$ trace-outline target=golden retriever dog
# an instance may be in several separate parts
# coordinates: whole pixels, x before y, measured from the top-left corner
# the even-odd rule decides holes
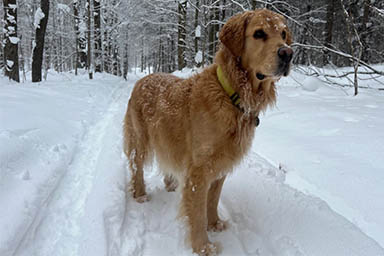
[[[213,64],[205,68],[202,72],[187,79],[182,79],[172,75],[159,73],[146,76],[136,83],[130,98],[124,122],[124,151],[128,158],[131,172],[131,191],[137,202],[145,202],[147,198],[143,176],[143,167],[155,157],[163,174],[167,191],[173,191],[178,184],[182,195],[180,213],[185,219],[188,230],[188,239],[194,252],[200,255],[217,255],[219,246],[209,241],[207,231],[223,231],[226,227],[226,223],[220,219],[217,209],[220,195],[225,178],[248,152],[259,120],[258,115],[276,102],[276,83],[282,76],[288,76],[293,52],[289,46],[292,40],[284,17],[265,8],[253,11],[248,11],[231,17],[220,31],[219,37],[221,44]]]

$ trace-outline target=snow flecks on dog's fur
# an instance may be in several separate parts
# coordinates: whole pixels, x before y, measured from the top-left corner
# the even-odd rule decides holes
[[[223,231],[217,210],[221,190],[226,176],[243,158],[249,150],[255,131],[255,118],[269,106],[275,104],[276,96],[274,84],[278,79],[282,59],[277,56],[281,46],[287,47],[290,43],[289,39],[280,37],[281,31],[271,30],[269,25],[284,22],[283,16],[264,9],[235,15],[225,24],[220,33],[220,39],[223,44],[216,55],[215,63],[206,68],[202,72],[187,79],[182,79],[173,75],[160,73],[147,76],[136,83],[129,101],[124,123],[125,149],[128,158],[135,163],[131,165],[133,196],[139,203],[146,194],[143,171],[145,163],[153,159],[152,151],[162,166],[170,167],[164,170],[165,174],[178,177],[182,195],[181,214],[188,217],[189,240],[194,252],[203,255],[215,255],[217,251],[208,239],[207,230],[208,226],[219,225],[212,230]],[[221,67],[232,88],[240,97],[240,108],[231,103],[230,97],[223,88],[218,78],[217,71]],[[270,20],[264,30],[277,35],[268,40],[250,40],[246,33],[254,33],[255,29],[265,25],[264,18],[279,16],[279,21]],[[284,74],[288,73],[289,63],[284,62]],[[262,72],[262,81],[258,81],[258,72]],[[258,51],[263,57],[253,56]],[[134,157],[130,154],[134,149],[136,153]],[[250,60],[249,55],[256,58]],[[257,14],[264,16],[260,19]]]

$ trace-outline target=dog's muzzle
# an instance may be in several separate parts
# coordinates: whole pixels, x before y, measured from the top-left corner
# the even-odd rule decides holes
[[[283,76],[281,75],[287,76],[289,73],[290,68],[292,59],[293,57],[293,52],[292,48],[284,46],[284,47],[279,48],[277,52],[279,60],[278,71],[277,69],[276,75],[279,76]]]

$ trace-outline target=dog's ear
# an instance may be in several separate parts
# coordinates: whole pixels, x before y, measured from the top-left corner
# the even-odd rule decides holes
[[[244,47],[245,37],[245,31],[248,23],[250,19],[253,15],[253,11],[249,11],[236,15],[230,18],[222,28],[219,35],[219,38],[223,45],[229,49],[232,54],[236,57],[240,57]]]

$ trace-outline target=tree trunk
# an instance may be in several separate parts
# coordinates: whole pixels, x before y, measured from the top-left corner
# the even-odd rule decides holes
[[[75,49],[76,53],[75,62],[75,75],[78,75],[79,61],[80,54],[79,53],[79,34],[80,36],[79,27],[79,19],[78,14],[79,16],[78,7],[78,3],[79,2],[75,1],[73,3],[74,22],[75,40]]]
[[[210,12],[210,21],[211,23],[209,33],[209,46],[208,50],[209,54],[209,62],[212,63],[213,61],[216,50],[217,38],[217,33],[219,30],[219,25],[218,23],[220,11],[219,8],[220,3],[218,2],[212,1],[211,5],[212,4],[214,4],[211,9]]]
[[[214,26],[211,24],[209,25],[208,40],[208,59],[209,63],[212,63],[213,59],[213,51],[214,33]],[[214,14],[212,10],[210,8],[209,13],[209,21],[212,22],[213,18],[214,18]]]
[[[58,46],[58,51],[59,53],[57,57],[59,65],[58,66],[59,73],[62,73],[64,71],[63,67],[64,63],[63,58],[63,38],[61,34],[62,33],[59,33]],[[58,20],[59,26],[60,27],[62,27],[63,26],[62,19],[59,14]]]
[[[251,9],[254,10],[258,8],[257,1],[258,0],[250,0]]]
[[[52,52],[52,41],[53,43],[52,37],[50,38],[46,33],[47,39],[47,43],[44,45],[46,45],[45,50],[46,54],[45,61],[43,78],[46,82],[47,79],[48,71],[49,70],[51,66]],[[47,47],[47,45],[51,45],[51,47]]]
[[[127,79],[127,78],[129,67],[129,57],[128,48],[128,44],[125,44],[125,53],[123,63],[123,77],[126,81]]]
[[[364,9],[361,31],[361,40],[363,45],[362,60],[368,62],[369,62],[370,59],[369,54],[369,37],[368,39],[369,34],[370,34],[368,30],[369,30],[368,25],[370,14],[371,0],[364,0]]]
[[[57,43],[53,43],[51,47],[53,48],[53,57],[54,55],[53,62],[53,66],[55,71],[58,71],[59,69],[59,60],[58,56],[59,56],[58,44]],[[57,23],[56,18],[56,12],[54,11],[50,13],[50,15],[52,18],[52,23],[53,31],[56,31],[58,28],[59,27],[55,24]],[[57,42],[58,41],[57,37],[57,33],[53,33],[52,35],[53,39],[53,42]]]
[[[329,48],[332,48],[333,30],[334,17],[335,7],[335,0],[328,0],[327,9],[326,21],[325,36],[325,46]],[[323,64],[325,65],[329,63],[330,61],[330,54],[327,50],[323,56]]]
[[[3,5],[4,3],[4,24],[5,22],[4,31],[4,39],[5,43],[4,50],[4,57],[5,75],[11,79],[20,83],[19,72],[18,49],[18,45],[19,39],[17,36],[17,0],[4,0]]]
[[[178,21],[178,70],[182,70],[186,65],[185,58],[185,53],[186,47],[185,43],[186,37],[186,16],[187,12],[186,10],[187,6],[187,2],[186,0],[184,1],[179,1],[178,4],[178,12],[179,16]]]
[[[144,72],[144,64],[145,66],[144,61],[144,40],[142,37],[142,43],[141,47],[142,45],[141,52],[141,72]]]
[[[87,38],[88,42],[87,47],[87,68],[89,76],[89,79],[93,79],[93,73],[91,59],[91,1],[89,0],[87,2],[87,13],[88,21],[87,19],[88,30],[88,34]]]
[[[32,64],[32,82],[42,82],[42,65],[44,49],[44,45],[46,29],[48,20],[49,10],[49,0],[41,0],[40,7],[36,12],[35,17],[35,21],[38,14],[41,18],[39,24],[35,24],[36,29],[35,44],[36,45],[33,51]]]
[[[160,72],[161,67],[163,70],[164,68],[162,64],[163,60],[163,48],[161,36],[162,32],[162,27],[160,27],[159,32],[160,30],[159,37],[159,49],[157,55],[158,53],[157,61],[155,61],[155,72]],[[155,55],[156,57],[156,54]]]
[[[201,26],[199,26],[199,16],[200,0],[196,0],[195,17],[194,23],[195,31],[194,51],[195,57],[195,64],[197,67],[201,66],[201,60],[197,61],[196,60],[196,56],[198,55],[199,51],[199,41],[201,37]]]
[[[129,68],[129,47],[128,42],[129,38],[128,31],[128,25],[125,32],[125,37],[124,52],[123,69],[123,76],[125,80],[127,80],[127,76]]]
[[[344,0],[339,0],[342,7],[342,9],[345,19],[346,25],[347,23],[348,37],[351,51],[350,55],[354,57],[353,61],[354,73],[354,88],[355,90],[354,95],[356,96],[358,93],[358,73],[359,63],[361,59],[363,48],[360,38],[358,34],[355,26],[353,17],[351,15],[347,10],[347,6],[344,2]],[[358,44],[355,48],[354,44],[355,40]]]
[[[95,68],[95,72],[102,72],[101,65],[101,49],[102,45],[101,30],[101,9],[100,0],[95,0],[93,1],[94,5],[94,38],[95,36],[94,45],[94,54]]]
[[[26,72],[25,67],[27,60],[28,62],[28,57],[25,56],[23,49],[23,47],[20,47],[19,51],[21,58],[19,64],[20,69],[21,67],[22,73],[22,81],[26,81]]]
[[[110,66],[109,62],[110,60],[109,56],[110,48],[109,38],[109,33],[107,28],[105,28],[104,30],[103,53],[104,51],[103,62],[103,71],[109,73],[110,73]],[[107,26],[108,24],[106,20]]]

